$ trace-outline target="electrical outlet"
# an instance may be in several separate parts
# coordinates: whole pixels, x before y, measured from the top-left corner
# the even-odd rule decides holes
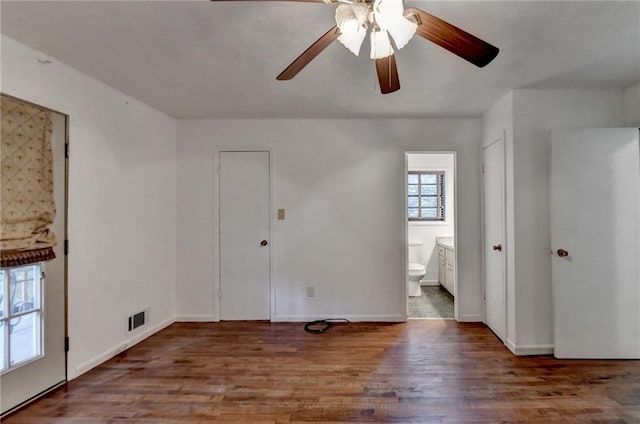
[[[315,295],[315,287],[313,286],[308,286],[306,287],[307,297],[314,297]]]

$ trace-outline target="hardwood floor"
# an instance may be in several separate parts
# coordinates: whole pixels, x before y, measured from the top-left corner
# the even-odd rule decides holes
[[[325,334],[315,335],[304,333],[302,324],[229,322],[217,323],[179,323],[171,326],[7,419],[4,423],[205,423],[210,422],[263,423],[319,422],[470,423],[640,423],[640,361],[561,361],[548,357],[515,357],[483,325],[421,320],[400,324],[340,324]]]

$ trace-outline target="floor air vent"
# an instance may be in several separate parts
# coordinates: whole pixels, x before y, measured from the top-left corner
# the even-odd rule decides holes
[[[142,311],[140,312],[128,317],[128,331],[132,331],[146,324],[147,313],[146,311]]]

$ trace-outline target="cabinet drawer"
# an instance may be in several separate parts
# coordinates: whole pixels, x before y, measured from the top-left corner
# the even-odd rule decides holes
[[[454,251],[449,249],[445,249],[445,252],[446,262],[451,264],[454,265],[455,265],[455,255]]]
[[[455,276],[453,267],[449,265],[448,264],[445,273],[445,282],[444,287],[453,295],[455,295]]]

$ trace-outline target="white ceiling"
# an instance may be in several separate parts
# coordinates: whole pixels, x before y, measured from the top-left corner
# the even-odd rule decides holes
[[[334,6],[313,3],[277,2],[142,1],[16,2],[2,1],[1,32],[166,113],[178,118],[353,117],[477,117],[510,88],[624,88],[640,80],[640,2],[605,2],[441,1],[431,2],[406,0],[406,7],[418,7],[476,35],[502,49],[495,61],[481,70],[418,36],[396,55],[402,89],[390,95],[380,95],[374,69],[366,48],[357,58],[336,41],[323,52],[291,81],[276,81],[275,77],[295,58],[333,25]]]

